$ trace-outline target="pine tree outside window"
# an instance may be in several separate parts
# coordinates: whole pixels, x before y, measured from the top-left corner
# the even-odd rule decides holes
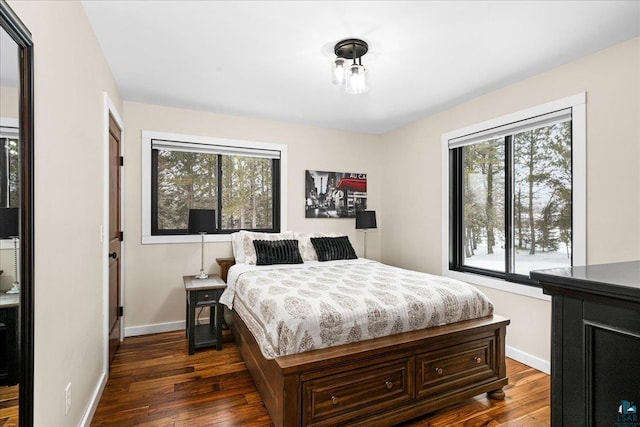
[[[3,137],[0,132],[0,207],[19,207],[19,170],[18,137]]]
[[[217,218],[217,236],[224,236],[241,229],[245,230],[279,232],[282,225],[281,177],[283,158],[286,162],[286,146],[281,145],[218,139],[181,135],[171,135],[145,131],[143,137],[143,209],[143,233],[143,243],[162,243],[191,241],[187,231],[188,209],[215,209]],[[208,235],[209,241],[221,241],[221,239]]]
[[[564,108],[481,129],[477,127],[469,134],[448,134],[446,140],[449,194],[447,198],[448,218],[447,242],[448,248],[447,271],[479,275],[521,284],[535,284],[529,277],[529,271],[541,269],[571,267],[578,260],[583,265],[585,257],[584,232],[580,230],[578,257],[575,256],[574,221],[574,202],[575,198],[573,108]],[[578,180],[579,216],[584,215],[583,192],[585,179],[581,176]],[[582,153],[584,142],[581,136],[578,151]],[[580,219],[579,229],[584,225]]]
[[[20,194],[19,193],[19,136],[18,121],[14,119],[8,118],[0,117],[0,207],[19,207]]]

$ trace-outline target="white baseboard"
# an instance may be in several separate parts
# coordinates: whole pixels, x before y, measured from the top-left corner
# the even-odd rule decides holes
[[[91,397],[88,407],[87,407],[79,425],[82,427],[90,426],[92,420],[101,398],[103,392],[107,382],[108,376],[106,372],[103,372],[99,381]]]
[[[551,366],[550,361],[532,355],[512,347],[506,346],[505,350],[506,356],[524,364],[531,367],[541,371],[547,374],[551,374]]]
[[[185,321],[175,321],[177,322],[172,322],[155,324],[129,327],[125,327],[125,337],[130,337],[135,336],[152,334],[180,330],[185,330]]]

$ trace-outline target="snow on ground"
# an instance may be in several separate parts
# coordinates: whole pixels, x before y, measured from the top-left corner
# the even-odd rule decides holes
[[[558,251],[552,252],[542,252],[537,250],[535,255],[529,255],[529,249],[517,251],[515,259],[515,273],[529,276],[529,271],[543,269],[571,267],[571,258],[567,254],[566,247],[563,245]],[[498,246],[494,246],[494,254],[487,254],[487,248],[486,244],[479,244],[474,255],[464,261],[465,265],[475,267],[499,271],[504,271],[505,261],[505,249]]]

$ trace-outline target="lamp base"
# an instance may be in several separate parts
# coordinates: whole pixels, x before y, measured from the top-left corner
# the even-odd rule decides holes
[[[367,243],[366,245],[367,239],[367,233],[368,229],[363,229],[364,236],[363,249],[364,249],[363,258],[367,259],[366,258],[366,249]]]
[[[12,288],[6,291],[6,294],[19,294],[20,292],[20,285],[18,282],[14,282]]]
[[[208,274],[207,274],[202,271],[201,272],[199,275],[195,275],[194,278],[197,279],[207,279],[209,277]]]

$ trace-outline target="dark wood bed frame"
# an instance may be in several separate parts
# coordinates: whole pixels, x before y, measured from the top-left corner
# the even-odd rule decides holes
[[[240,317],[234,311],[226,311],[225,320],[232,330],[244,361],[254,380],[272,420],[276,426],[392,425],[423,415],[486,392],[493,399],[505,399],[502,389],[507,383],[505,357],[505,333],[509,320],[497,315],[416,331],[271,359],[265,359],[252,335]],[[224,281],[233,258],[218,259]]]

